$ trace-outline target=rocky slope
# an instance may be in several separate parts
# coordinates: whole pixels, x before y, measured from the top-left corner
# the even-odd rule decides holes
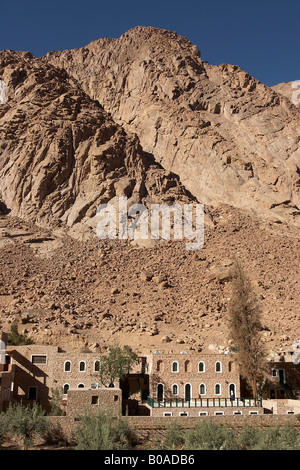
[[[179,175],[181,181],[189,191],[201,201],[208,204],[226,203],[249,211],[267,219],[299,226],[299,176],[300,156],[299,127],[300,111],[284,96],[259,82],[237,66],[228,65],[212,66],[201,60],[197,47],[184,38],[172,32],[149,27],[136,27],[117,39],[100,39],[80,49],[49,53],[43,60],[64,69],[78,81],[87,94],[100,102],[117,122],[138,135],[143,148],[154,155],[157,161],[165,168]]]
[[[93,240],[82,242],[65,235],[59,230],[50,232],[13,217],[0,217],[0,327],[8,331],[12,322],[17,320],[20,332],[24,332],[38,343],[55,344],[67,349],[105,350],[111,344],[129,344],[138,352],[153,350],[218,352],[228,347],[228,335],[227,304],[231,294],[230,269],[233,257],[237,257],[243,265],[258,297],[263,314],[261,336],[267,352],[293,351],[292,345],[300,336],[299,295],[299,240],[270,230],[257,219],[239,213],[235,209],[224,206],[213,212],[215,226],[206,228],[205,247],[197,253],[186,250],[184,243],[171,241],[148,248],[133,247],[126,241],[109,241]]]
[[[300,82],[295,81],[291,81],[291,82],[284,83],[280,83],[276,85],[272,86],[272,89],[288,98],[292,103],[298,107],[300,103],[299,99],[300,95]]]

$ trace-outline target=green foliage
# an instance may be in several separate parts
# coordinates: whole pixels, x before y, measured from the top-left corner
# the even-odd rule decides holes
[[[101,363],[100,367],[99,376],[102,385],[106,386],[112,386],[116,380],[121,380],[127,376],[130,372],[134,364],[138,363],[139,359],[136,353],[132,351],[131,347],[125,346],[122,348],[117,346],[110,349],[107,355],[101,357]]]
[[[8,344],[11,345],[18,346],[34,344],[32,340],[28,338],[26,338],[26,335],[23,335],[18,332],[18,326],[17,322],[13,322],[11,326],[11,330],[9,334],[8,335]]]
[[[44,411],[38,403],[34,403],[32,407],[28,406],[24,406],[21,404],[11,404],[6,412],[6,421],[9,434],[23,439],[23,447],[26,451],[33,442],[35,436],[45,436],[46,432],[48,431],[49,425]]]
[[[242,429],[239,436],[238,437],[238,442],[242,449],[245,450],[250,450],[254,448],[256,446],[259,439],[259,429],[249,425],[250,424],[245,424]]]
[[[203,420],[191,430],[187,430],[181,429],[179,424],[175,422],[168,427],[166,437],[163,443],[158,441],[155,448],[172,450],[180,448],[186,450],[286,450],[300,450],[300,435],[299,431],[296,427],[289,423],[283,425],[273,426],[262,428],[253,425],[245,424],[239,433],[232,431],[228,426],[216,423],[211,418],[209,421]]]
[[[76,430],[75,437],[77,444],[77,450],[127,450],[131,448],[136,439],[134,431],[129,427],[127,423],[121,420],[103,412],[98,413],[100,414],[95,415],[87,413],[80,417],[80,423]]]
[[[206,420],[199,423],[201,424],[195,426],[193,430],[187,432],[185,438],[185,444],[184,448],[187,450],[237,450],[241,448],[236,441],[233,432],[229,429],[218,424],[213,422],[212,420],[206,421]]]
[[[1,413],[0,414],[0,446],[1,446],[6,437],[8,433],[7,428],[7,418],[5,413],[3,412]]]
[[[174,450],[183,445],[184,441],[184,435],[181,427],[177,421],[173,421],[168,427],[167,429],[165,442],[168,449],[170,449]]]
[[[289,424],[285,424],[284,426],[274,426],[267,429],[261,430],[258,434],[258,438],[256,443],[252,449],[255,450],[300,450],[300,437],[298,432],[296,428]]]
[[[61,389],[59,388],[54,388],[56,389],[51,389],[51,393],[52,395],[50,401],[51,411],[50,409],[49,415],[52,416],[60,416],[64,415],[64,411],[62,408],[63,397],[63,393]]]

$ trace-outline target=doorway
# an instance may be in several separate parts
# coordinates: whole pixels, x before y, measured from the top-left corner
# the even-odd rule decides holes
[[[191,386],[188,382],[185,386],[185,401],[187,401],[191,400]]]
[[[164,398],[164,388],[163,384],[158,384],[157,387],[157,401],[162,401]]]

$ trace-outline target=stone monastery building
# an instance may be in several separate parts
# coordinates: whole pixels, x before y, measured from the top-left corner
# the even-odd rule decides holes
[[[62,394],[62,402],[67,415],[75,415],[88,408],[95,412],[108,409],[117,414],[164,416],[193,416],[241,414],[288,413],[292,414],[300,412],[298,393],[300,389],[300,365],[292,362],[290,357],[283,355],[269,362],[269,370],[263,397],[259,398],[252,397],[240,376],[238,366],[234,359],[234,354],[227,353],[217,354],[188,353],[183,351],[178,354],[165,353],[158,351],[142,356],[139,363],[126,379],[114,384],[115,388],[104,388],[99,382],[98,374],[102,358],[100,353],[62,351],[56,346],[33,345],[19,346],[7,346],[7,335],[3,331],[0,336],[1,344],[0,387],[0,410],[5,410],[11,401],[26,404],[36,401],[49,411],[53,392],[57,388]]]

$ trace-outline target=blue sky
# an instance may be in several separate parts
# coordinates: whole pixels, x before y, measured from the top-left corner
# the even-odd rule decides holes
[[[118,37],[129,29],[139,25],[144,26],[153,26],[172,30],[186,37],[198,46],[202,54],[202,58],[212,64],[228,63],[238,65],[262,82],[268,85],[300,79],[300,0],[261,0],[241,1],[233,0],[187,0],[183,1],[173,0],[132,1],[88,0],[54,0],[48,1],[38,0],[2,0],[0,6],[0,49],[28,50],[38,57],[50,51],[81,47],[100,37]]]

